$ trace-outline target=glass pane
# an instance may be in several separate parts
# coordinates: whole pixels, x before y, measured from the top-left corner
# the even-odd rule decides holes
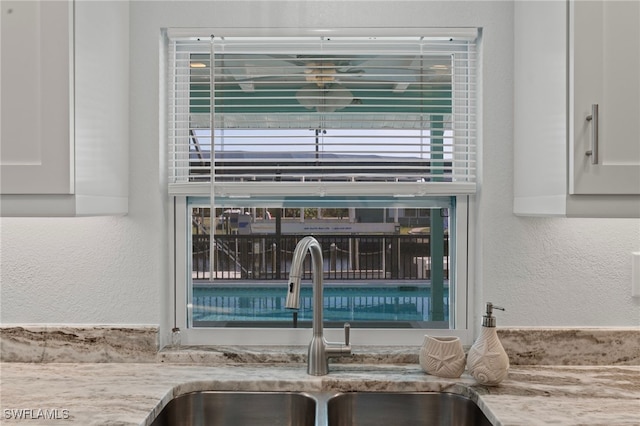
[[[395,328],[449,328],[450,287],[453,278],[450,218],[452,199],[438,203],[438,198],[430,201],[443,207],[409,208],[392,206],[362,207],[362,199],[349,208],[345,199],[328,206],[327,202],[315,204],[308,200],[303,204],[298,200],[293,207],[283,206],[251,205],[246,199],[240,206],[231,204],[216,208],[213,222],[210,218],[210,207],[193,198],[190,203],[192,230],[190,323],[195,327],[310,327],[312,315],[311,259],[307,256],[302,284],[300,310],[293,311],[285,308],[288,274],[294,249],[298,241],[306,235],[313,235],[322,246],[324,271],[323,278],[324,318],[325,326],[341,327],[347,321],[354,327]]]

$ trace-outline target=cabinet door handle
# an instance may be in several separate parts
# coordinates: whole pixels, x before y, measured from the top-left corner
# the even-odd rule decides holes
[[[591,150],[586,151],[586,155],[591,157],[591,164],[598,164],[598,149],[599,141],[598,137],[599,133],[599,108],[598,104],[592,104],[592,113],[585,118],[592,123],[592,145]]]

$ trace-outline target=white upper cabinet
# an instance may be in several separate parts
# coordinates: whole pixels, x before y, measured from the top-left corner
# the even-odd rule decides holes
[[[71,41],[72,7],[65,3],[16,2],[2,2],[1,72],[2,86],[1,156],[2,178],[1,184],[2,194],[72,194],[74,189],[72,157],[73,118],[71,106],[73,101]]]
[[[640,217],[640,2],[618,1],[526,2],[515,2],[515,54],[514,213],[524,215],[553,215],[591,217]]]
[[[640,1],[580,1],[572,4],[570,19],[569,48],[569,94],[571,115],[569,141],[573,143],[571,163],[573,170],[570,190],[571,194],[640,194]]]
[[[125,214],[128,208],[129,70],[129,6],[127,2],[17,1],[3,1],[1,5],[1,86],[0,189],[0,211],[2,216],[63,216]]]

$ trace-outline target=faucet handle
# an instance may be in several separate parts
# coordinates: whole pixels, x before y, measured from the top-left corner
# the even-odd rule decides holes
[[[345,323],[344,325],[345,339],[345,346],[349,346],[350,344],[350,328],[351,328],[349,323]]]

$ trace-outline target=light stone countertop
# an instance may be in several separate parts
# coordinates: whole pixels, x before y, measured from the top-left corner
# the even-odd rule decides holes
[[[306,374],[306,346],[286,347],[227,346],[166,348],[158,352],[158,328],[151,326],[94,326],[10,325],[0,328],[0,424],[59,425],[148,425],[173,397],[193,391],[214,390],[332,392],[345,391],[442,391],[462,394],[473,399],[495,425],[640,425],[640,331],[637,327],[616,329],[601,328],[549,329],[531,328],[499,329],[498,333],[511,361],[509,377],[497,387],[479,386],[466,372],[460,379],[444,379],[424,374],[418,364],[419,344],[408,347],[355,347],[352,356],[332,360],[329,376],[313,377]],[[13,417],[19,412],[38,419],[18,420]],[[40,416],[53,414],[61,419],[45,421]]]
[[[305,363],[235,363],[211,365],[158,362],[153,363],[0,363],[0,424],[113,425],[148,425],[159,412],[174,396],[198,390],[289,391],[443,391],[463,394],[474,399],[494,425],[640,425],[640,366],[512,366],[508,378],[498,387],[479,386],[466,372],[460,379],[444,379],[424,374],[417,364],[331,364],[329,375],[321,377],[307,376]],[[13,418],[14,410],[30,410],[31,416],[36,416],[39,410],[48,410],[66,418],[55,420],[17,420]]]

